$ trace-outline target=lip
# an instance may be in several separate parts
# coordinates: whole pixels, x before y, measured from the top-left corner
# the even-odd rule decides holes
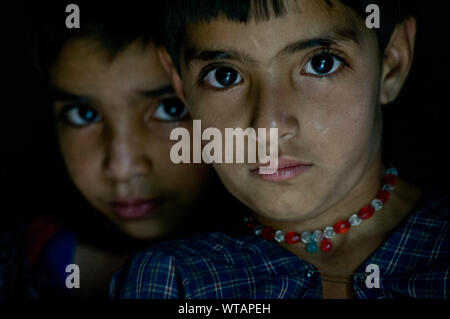
[[[256,176],[260,178],[265,181],[272,182],[282,182],[291,180],[302,174],[314,165],[307,163],[302,163],[291,159],[283,158],[278,158],[278,167],[276,172],[272,174],[259,174],[259,167],[266,166],[268,164],[260,164],[250,170],[251,174]]]
[[[156,199],[120,199],[122,200],[115,201],[111,203],[112,208],[115,214],[120,218],[130,220],[135,219],[139,219],[144,218],[149,216],[158,208],[159,204]]]

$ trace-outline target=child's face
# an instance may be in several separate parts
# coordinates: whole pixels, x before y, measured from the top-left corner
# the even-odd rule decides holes
[[[301,175],[297,169],[286,170],[278,176],[266,178],[254,173],[255,164],[215,164],[216,169],[226,187],[239,199],[263,217],[286,221],[312,217],[331,207],[353,188],[368,169],[380,161],[381,123],[380,91],[381,65],[376,33],[365,28],[362,20],[351,10],[335,1],[332,9],[322,1],[297,1],[298,7],[292,1],[287,15],[260,22],[238,23],[221,18],[205,23],[189,24],[180,58],[181,78],[185,98],[193,118],[202,119],[202,127],[217,127],[223,132],[225,128],[266,128],[277,127],[279,131],[279,158],[307,164]]]
[[[131,45],[111,60],[98,42],[88,39],[77,39],[70,41],[64,46],[51,71],[51,81],[54,88],[54,104],[59,142],[68,171],[76,186],[92,205],[109,218],[130,236],[148,239],[165,235],[179,225],[199,200],[205,189],[210,173],[205,165],[174,165],[168,155],[172,144],[168,137],[172,128],[182,126],[191,129],[192,123],[183,104],[175,96],[168,77],[161,66],[154,45],[144,46],[137,42]]]

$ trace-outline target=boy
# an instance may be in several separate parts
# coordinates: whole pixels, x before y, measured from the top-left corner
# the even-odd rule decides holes
[[[366,1],[299,1],[207,1],[171,2],[167,10],[167,52],[161,51],[161,60],[171,76],[175,90],[189,108],[193,118],[201,118],[203,127],[232,128],[278,128],[278,170],[272,175],[261,175],[256,164],[213,164],[226,188],[249,208],[254,218],[249,220],[249,226],[258,237],[230,237],[221,233],[196,238],[173,254],[169,243],[134,258],[128,272],[119,273],[112,285],[113,296],[139,298],[392,298],[403,296],[418,298],[447,298],[448,246],[447,196],[437,193],[423,193],[421,189],[397,178],[397,169],[385,167],[381,160],[382,130],[382,105],[392,102],[397,96],[408,74],[413,58],[416,24],[403,1],[369,1],[380,6],[381,30],[367,29],[365,22]],[[381,274],[375,290],[366,283],[365,269],[374,264]],[[157,274],[150,271],[155,267],[160,270]],[[136,292],[135,286],[144,287]],[[161,284],[171,282],[167,288]]]

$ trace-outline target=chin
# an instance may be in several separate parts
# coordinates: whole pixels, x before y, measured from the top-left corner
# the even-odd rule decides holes
[[[122,229],[123,232],[128,236],[133,239],[138,240],[152,240],[161,237],[161,234],[155,234],[147,232],[135,231],[137,230]]]
[[[290,196],[283,196],[273,199],[270,194],[266,194],[266,196],[260,194],[259,198],[263,198],[266,200],[257,202],[251,207],[254,207],[255,211],[260,212],[259,214],[268,218],[274,219],[280,221],[294,221],[305,218],[313,205],[313,203],[307,201],[298,196],[294,197]]]
[[[122,223],[118,225],[121,231],[131,238],[138,240],[151,240],[156,239],[167,234],[158,227],[154,225],[150,225],[144,222],[136,222],[131,225],[127,223]]]
[[[259,213],[259,215],[264,216],[268,218],[279,220],[285,219],[286,217],[290,215],[288,211],[287,211],[281,207],[280,208],[280,204],[274,201],[265,201],[263,202],[259,202],[252,206],[254,210],[255,211]]]

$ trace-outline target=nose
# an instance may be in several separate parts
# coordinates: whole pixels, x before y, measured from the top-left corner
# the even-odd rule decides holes
[[[146,137],[146,132],[145,132],[137,127],[128,126],[120,128],[110,129],[104,138],[108,141],[105,141],[106,149],[104,161],[104,165],[105,175],[109,178],[117,182],[126,182],[131,180],[136,177],[148,174],[151,170],[152,166],[151,160],[146,152],[145,141],[150,141]]]
[[[283,90],[279,85],[261,85],[254,90],[252,105],[253,103],[251,126],[255,128],[278,128],[278,136],[280,142],[288,140],[296,136],[299,132],[299,122],[296,116],[297,108],[295,100],[290,100],[289,95],[286,89]]]

